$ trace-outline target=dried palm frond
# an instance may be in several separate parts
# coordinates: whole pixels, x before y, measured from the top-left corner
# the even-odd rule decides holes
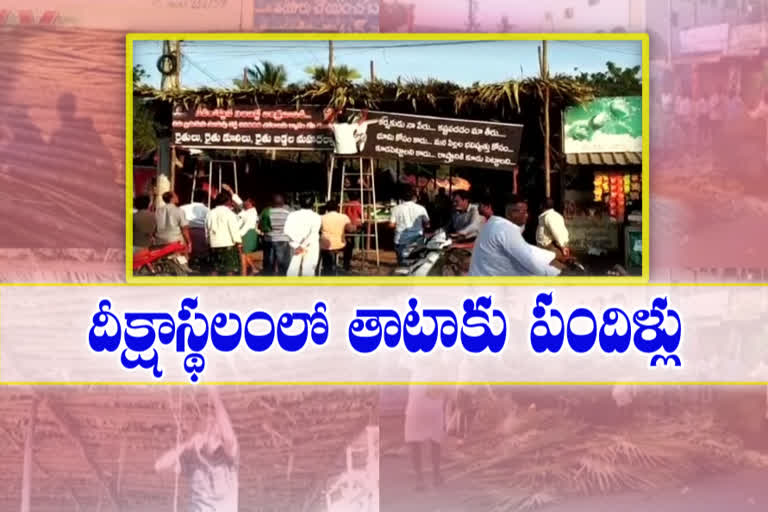
[[[532,411],[522,408],[512,415],[492,409],[485,415],[483,432],[477,432],[453,453],[449,452],[445,470],[448,481],[471,481],[475,501],[483,499],[492,503],[483,509],[503,511],[531,510],[565,498],[626,491],[643,491],[681,485],[703,472],[729,471],[736,467],[768,467],[768,456],[744,449],[741,442],[714,419],[712,414],[685,412],[675,417],[662,417],[652,414],[638,415],[628,424],[621,428],[593,425],[573,418],[556,409]]]

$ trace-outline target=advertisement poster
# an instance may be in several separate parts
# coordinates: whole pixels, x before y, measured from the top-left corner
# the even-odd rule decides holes
[[[641,152],[643,132],[642,121],[642,97],[629,97],[599,98],[583,105],[572,107],[566,110],[564,117],[564,150],[566,154],[610,152]]]

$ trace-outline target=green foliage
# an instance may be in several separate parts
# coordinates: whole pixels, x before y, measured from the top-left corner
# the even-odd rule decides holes
[[[140,155],[157,148],[157,132],[152,111],[148,109],[146,103],[140,98],[134,96],[133,107],[133,151],[134,155]]]
[[[246,70],[246,76],[247,80],[239,79],[232,80],[234,84],[237,88],[246,89],[253,86],[260,87],[271,90],[281,90],[286,86],[287,80],[287,73],[286,68],[282,65],[273,63],[269,61],[262,61],[261,64],[251,67]]]
[[[333,66],[333,80],[337,83],[346,83],[361,79],[362,75],[356,70],[345,65]],[[305,71],[311,78],[315,82],[328,82],[328,66],[315,66],[306,68]]]
[[[133,65],[133,80],[134,84],[141,84],[149,75],[144,68],[140,65]]]
[[[592,73],[587,73],[583,72],[576,75],[575,79],[580,82],[593,88],[596,96],[601,97],[626,96],[636,96],[642,94],[641,67],[637,66],[630,68],[620,68],[610,61],[606,63],[607,70],[602,72]]]

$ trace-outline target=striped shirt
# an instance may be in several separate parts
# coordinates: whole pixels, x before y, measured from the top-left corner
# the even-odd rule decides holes
[[[286,220],[290,212],[289,210],[283,207],[276,208],[275,206],[269,209],[269,216],[271,227],[270,231],[265,234],[265,240],[271,242],[288,242],[289,240],[288,236],[284,233],[284,228]]]

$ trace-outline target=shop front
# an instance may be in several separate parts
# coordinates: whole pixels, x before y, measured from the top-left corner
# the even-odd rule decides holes
[[[599,98],[587,104],[567,109],[564,115],[564,150],[567,165],[563,174],[563,208],[572,251],[587,261],[598,258],[605,263],[622,265],[631,273],[641,273],[643,244],[642,235],[642,168],[642,102],[640,97],[618,97],[614,98]]]

